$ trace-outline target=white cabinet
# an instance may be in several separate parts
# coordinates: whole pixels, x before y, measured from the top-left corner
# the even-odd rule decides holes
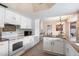
[[[15,25],[20,25],[21,21],[21,15],[17,14],[15,14],[16,18],[15,23]]]
[[[67,42],[65,42],[65,55],[68,56],[79,56],[79,53]]]
[[[56,53],[63,54],[64,54],[64,44],[63,39],[58,39],[60,40],[55,40],[53,43],[52,49],[54,49],[52,51]]]
[[[71,55],[70,52],[71,48],[69,44],[65,42],[65,54],[66,56],[70,56]]]
[[[30,47],[30,42],[29,37],[24,37],[23,40],[23,45],[25,50],[28,50]]]
[[[34,45],[36,45],[39,41],[39,36],[34,36]]]
[[[26,36],[28,37],[24,37],[23,40],[23,45],[25,49],[26,50],[27,50],[32,47],[34,46],[34,38],[31,36]]]
[[[26,18],[21,16],[21,27],[22,29],[26,29],[26,27],[27,23]]]
[[[35,46],[34,45],[34,40],[33,36],[29,36],[30,44],[31,47]]]
[[[5,15],[5,8],[1,7],[0,8],[0,29],[2,27],[3,28],[4,27],[4,23]]]
[[[27,18],[26,19],[26,28],[31,29],[32,28],[31,19]]]
[[[58,38],[54,38],[44,37],[43,42],[43,48],[44,50],[56,53],[60,54],[64,54],[64,46],[63,39]]]
[[[0,42],[0,56],[8,56],[8,41],[3,41],[5,42]]]
[[[16,25],[20,25],[20,15],[14,12],[7,10],[6,11],[6,18],[5,23],[7,23]]]
[[[21,16],[21,28],[24,29],[31,29],[32,28],[31,25],[31,19]]]
[[[14,12],[7,9],[6,10],[6,15],[5,19],[6,17],[5,22],[6,23],[17,25],[20,25],[22,29],[31,29],[32,28],[31,23],[31,19],[25,17],[20,15],[19,14]]]
[[[44,37],[43,40],[43,50],[50,51],[52,51],[52,45],[53,47],[52,43],[53,44],[52,40],[47,37]]]

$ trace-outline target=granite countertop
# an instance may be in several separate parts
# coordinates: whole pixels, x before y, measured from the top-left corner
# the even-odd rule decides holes
[[[12,36],[14,37],[4,38],[0,38],[0,42],[12,40],[15,40],[20,39],[26,37],[24,36]]]
[[[7,41],[9,40],[5,38],[0,38],[0,42]]]
[[[19,36],[15,36],[7,38],[0,38],[0,42],[12,40],[16,40],[21,39],[25,37],[26,37],[28,36],[20,35]],[[31,36],[32,36],[32,35],[31,34]]]

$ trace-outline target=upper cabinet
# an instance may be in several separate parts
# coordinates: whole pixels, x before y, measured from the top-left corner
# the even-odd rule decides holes
[[[2,7],[0,7],[0,28],[3,28],[4,26],[4,24],[11,24],[16,25],[20,25],[22,29],[31,29],[32,28],[31,25],[31,19],[18,14],[19,13],[15,13],[15,12],[9,10]]]
[[[18,14],[8,10],[6,10],[6,18],[5,23],[13,24],[16,25],[20,25],[20,15],[18,15]]]
[[[20,15],[14,12],[7,10],[6,11],[6,18],[5,23],[17,25],[20,25],[22,29],[31,29],[31,19],[28,18]]]
[[[0,6],[0,28],[3,28],[4,27],[4,23],[5,15],[5,8]]]
[[[31,25],[31,19],[21,16],[21,29],[31,29],[32,28]]]

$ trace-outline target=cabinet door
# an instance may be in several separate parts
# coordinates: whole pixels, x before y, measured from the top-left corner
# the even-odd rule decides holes
[[[31,20],[28,18],[21,16],[21,28],[27,29],[31,29],[32,28],[31,25]]]
[[[65,55],[68,56],[79,56],[79,54],[70,44],[66,42],[65,45]]]
[[[66,44],[66,55],[69,56],[74,56],[75,55],[73,50],[71,46],[68,44]]]
[[[64,45],[62,40],[61,42],[61,38],[60,40],[55,40],[54,43],[52,50],[53,48],[53,52],[60,54],[64,54]]]
[[[43,49],[47,51],[52,51],[52,40],[51,40],[48,38],[44,38],[43,43]]]
[[[6,18],[5,22],[11,24],[16,24],[16,14],[14,12],[7,10],[6,11]]]
[[[23,45],[26,51],[27,50],[30,48],[31,48],[32,44],[30,43],[32,43],[30,38],[29,37],[25,37],[24,39],[23,37]]]
[[[27,18],[26,19],[26,28],[31,29],[32,28],[31,23],[31,19]]]
[[[4,28],[2,27],[4,27],[4,23],[5,15],[5,9],[2,7],[0,7],[0,27]]]
[[[34,44],[37,44],[39,41],[39,36],[35,36],[34,39]]]
[[[15,21],[15,25],[20,25],[21,23],[21,15],[15,13],[15,19],[16,17]]]
[[[69,49],[69,56],[79,56],[79,54],[70,44]]]
[[[22,29],[26,29],[26,18],[25,18],[21,16],[21,27]]]
[[[7,41],[5,42],[0,42],[0,50],[1,48],[0,52],[0,56],[8,56],[8,42]]]
[[[71,55],[74,56],[79,56],[79,53],[72,47],[70,48],[73,49],[69,51],[71,51]]]

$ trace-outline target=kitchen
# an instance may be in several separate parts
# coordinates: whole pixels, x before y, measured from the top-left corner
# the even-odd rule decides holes
[[[76,9],[76,11],[72,13],[68,13],[74,10],[75,6],[76,6],[78,7],[79,4],[68,4],[61,5],[63,4],[48,3],[50,4],[42,3],[44,4],[38,3],[34,4],[26,3],[22,4],[24,3],[0,3],[0,50],[1,48],[0,52],[0,56],[28,56],[25,54],[32,55],[33,57],[33,53],[37,53],[34,55],[40,55],[45,56],[47,55],[52,56],[50,55],[55,56],[53,55],[60,56],[79,56],[79,38],[78,40],[79,34],[78,36],[79,32],[78,30],[79,28],[79,23],[78,25],[79,19],[79,13]],[[59,13],[57,14],[58,11],[56,10],[59,10],[55,8],[59,7],[58,8],[62,5],[64,8],[64,5],[67,6],[65,5],[72,7],[70,6],[74,6],[74,7],[73,7],[65,12],[66,10],[64,12],[63,8],[64,9],[63,7],[62,9],[63,11],[59,14]],[[50,10],[51,12],[52,10],[52,6],[54,7],[54,11],[53,13],[55,14],[51,14]],[[28,54],[28,51],[33,50],[34,47],[36,47],[36,48],[36,49]],[[39,44],[41,44],[42,48],[40,50]],[[49,18],[49,14],[50,12],[50,16]],[[38,54],[37,51],[39,51],[39,52]],[[42,12],[39,11],[42,10]],[[37,48],[36,45],[37,46],[39,47]],[[39,53],[41,52],[42,50],[42,53]],[[24,13],[27,12],[26,14]],[[48,13],[47,11],[48,9]],[[34,11],[34,15],[33,13]],[[48,14],[45,14],[46,13]],[[68,14],[65,14],[66,13]],[[40,43],[41,42],[43,43]]]

